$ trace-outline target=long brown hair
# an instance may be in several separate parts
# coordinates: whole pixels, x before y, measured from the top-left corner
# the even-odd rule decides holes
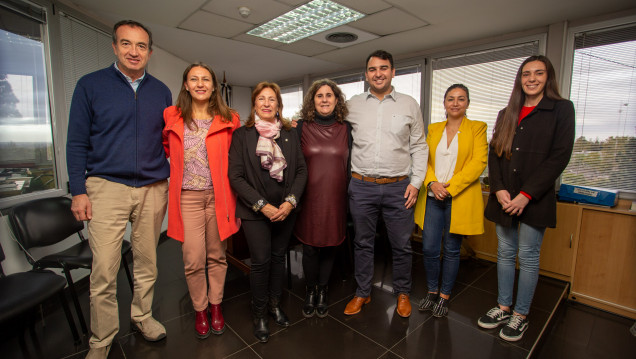
[[[335,119],[337,122],[342,123],[348,115],[348,109],[345,102],[345,98],[344,94],[337,84],[331,80],[327,79],[320,79],[322,80],[317,80],[312,84],[304,98],[301,110],[301,118],[308,123],[314,121],[316,112],[314,98],[319,89],[326,85],[331,88],[337,101],[334,111]]]
[[[233,113],[237,112],[226,105],[222,97],[220,91],[220,87],[214,72],[209,66],[201,62],[197,62],[190,65],[186,68],[183,74],[182,84],[175,106],[179,110],[185,124],[191,129],[195,129],[196,125],[193,120],[192,115],[192,96],[186,88],[185,85],[189,72],[195,67],[201,67],[207,70],[211,74],[213,87],[211,96],[208,102],[207,112],[213,116],[220,115],[223,122],[231,122]]]
[[[251,111],[246,122],[244,124],[245,127],[250,127],[254,126],[255,122],[255,101],[258,96],[264,89],[269,88],[273,90],[276,96],[278,104],[278,108],[276,116],[281,122],[284,128],[287,130],[291,128],[291,123],[282,117],[283,105],[280,87],[276,83],[272,83],[264,81],[257,84],[252,93],[251,100]]]
[[[554,68],[548,58],[542,55],[535,55],[524,60],[518,70],[511,95],[507,107],[503,110],[503,114],[498,120],[495,125],[493,136],[491,141],[491,145],[499,157],[505,154],[506,158],[510,160],[512,143],[518,122],[520,113],[524,103],[526,96],[522,88],[521,79],[524,66],[530,62],[537,61],[541,61],[546,65],[547,79],[542,95],[552,100],[560,100],[564,99],[560,96]]]

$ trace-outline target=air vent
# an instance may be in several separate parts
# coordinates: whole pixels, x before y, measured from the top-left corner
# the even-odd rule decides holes
[[[352,33],[346,32],[335,32],[337,33],[332,33],[328,35],[325,37],[327,41],[337,43],[347,43],[356,41],[358,39],[358,35]]]

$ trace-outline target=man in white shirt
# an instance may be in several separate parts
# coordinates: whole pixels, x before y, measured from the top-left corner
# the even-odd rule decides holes
[[[344,314],[351,315],[359,313],[363,305],[370,302],[371,283],[373,275],[374,242],[378,217],[381,213],[385,223],[393,256],[393,290],[398,296],[396,311],[402,317],[409,317],[411,313],[409,295],[411,288],[411,270],[412,256],[410,239],[414,226],[413,212],[419,189],[425,177],[428,153],[421,111],[416,101],[408,95],[396,92],[391,83],[395,73],[392,55],[386,51],[378,50],[369,55],[366,62],[365,77],[370,86],[368,91],[353,97],[348,101],[349,115],[347,119],[352,125],[353,145],[351,159],[352,177],[349,187],[350,207],[355,229],[355,277],[358,285],[355,296],[346,306]]]

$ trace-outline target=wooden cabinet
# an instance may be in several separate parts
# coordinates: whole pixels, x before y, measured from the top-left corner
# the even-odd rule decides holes
[[[576,262],[573,275],[570,299],[636,319],[636,213],[627,211],[615,211],[584,207],[582,212],[579,241],[576,256]]]
[[[572,275],[577,243],[581,208],[575,204],[565,203],[559,203],[557,206],[557,228],[547,228],[543,239],[540,258],[540,268],[541,274],[557,278],[566,281],[570,281]]]

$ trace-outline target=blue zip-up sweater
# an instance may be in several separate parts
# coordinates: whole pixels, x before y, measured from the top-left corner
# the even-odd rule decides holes
[[[73,96],[70,111],[67,141],[67,164],[71,195],[86,194],[85,181],[87,177],[96,176],[115,182],[135,187],[140,187],[169,178],[169,166],[162,144],[163,112],[172,102],[171,93],[167,86],[147,73],[135,93],[126,78],[112,66],[86,75],[78,81]]]

